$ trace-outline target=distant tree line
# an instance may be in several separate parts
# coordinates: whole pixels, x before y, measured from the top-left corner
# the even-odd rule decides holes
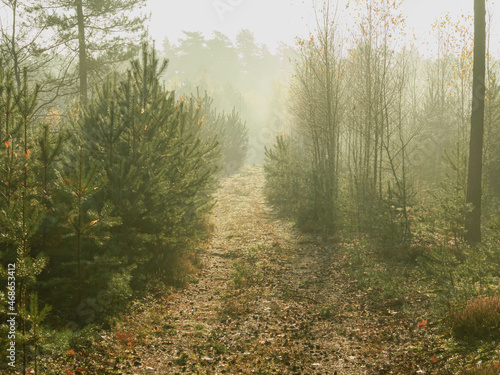
[[[234,108],[244,118],[249,129],[249,158],[253,163],[262,159],[264,152],[265,134],[282,126],[285,116],[285,82],[290,71],[290,58],[296,53],[295,49],[284,44],[280,44],[275,52],[271,52],[266,45],[259,44],[250,30],[242,30],[234,41],[222,33],[215,31],[210,37],[198,32],[184,31],[184,36],[176,41],[164,40],[163,45],[163,55],[172,61],[170,69],[162,77],[168,88],[187,95],[193,94],[198,89],[202,92],[207,91],[214,100],[214,105],[222,112],[231,113]]]

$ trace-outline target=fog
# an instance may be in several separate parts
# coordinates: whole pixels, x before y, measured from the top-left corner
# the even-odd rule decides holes
[[[500,359],[500,80],[498,5],[492,1],[306,0],[185,0],[0,0],[0,363],[0,374],[164,375],[169,374],[427,374],[498,375]]]

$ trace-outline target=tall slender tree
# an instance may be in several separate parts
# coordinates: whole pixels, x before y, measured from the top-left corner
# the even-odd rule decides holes
[[[485,88],[485,75],[486,35],[486,21],[485,0],[474,0],[474,51],[473,84],[472,109],[468,172],[467,191],[467,203],[472,204],[472,210],[467,215],[465,228],[466,230],[466,240],[470,243],[477,243],[481,241],[481,209],[482,187],[482,158],[484,126]]]
[[[110,64],[127,60],[134,55],[141,39],[145,38],[146,32],[144,27],[145,15],[137,16],[135,11],[145,6],[146,0],[76,0],[72,1],[60,0],[48,0],[41,2],[32,0],[31,6],[27,8],[36,22],[41,23],[52,29],[64,42],[70,54],[78,55],[78,70],[80,97],[83,101],[87,100],[89,79],[95,77],[102,68]]]

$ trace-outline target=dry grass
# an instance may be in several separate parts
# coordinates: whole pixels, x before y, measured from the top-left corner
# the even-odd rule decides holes
[[[458,311],[453,312],[450,316],[450,324],[455,334],[461,337],[483,337],[489,335],[494,331],[500,329],[500,294],[499,296],[478,298],[472,301],[464,308]]]

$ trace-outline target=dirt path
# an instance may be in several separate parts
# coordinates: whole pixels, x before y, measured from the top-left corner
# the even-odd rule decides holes
[[[215,227],[213,238],[201,251],[202,270],[187,288],[173,293],[170,297],[149,303],[151,307],[133,317],[136,326],[130,329],[124,321],[124,332],[142,332],[133,337],[143,344],[129,346],[131,339],[125,334],[120,354],[129,359],[115,365],[125,374],[175,374],[179,373],[200,374],[276,374],[367,374],[382,371],[380,357],[390,352],[390,344],[379,345],[372,332],[377,332],[373,319],[368,320],[361,294],[356,288],[356,284],[342,271],[342,259],[332,244],[327,249],[313,239],[300,237],[288,223],[273,217],[273,212],[266,204],[263,190],[264,178],[261,168],[248,166],[238,175],[223,180],[217,195],[218,203],[214,210],[213,223]],[[136,328],[143,321],[143,330]]]

